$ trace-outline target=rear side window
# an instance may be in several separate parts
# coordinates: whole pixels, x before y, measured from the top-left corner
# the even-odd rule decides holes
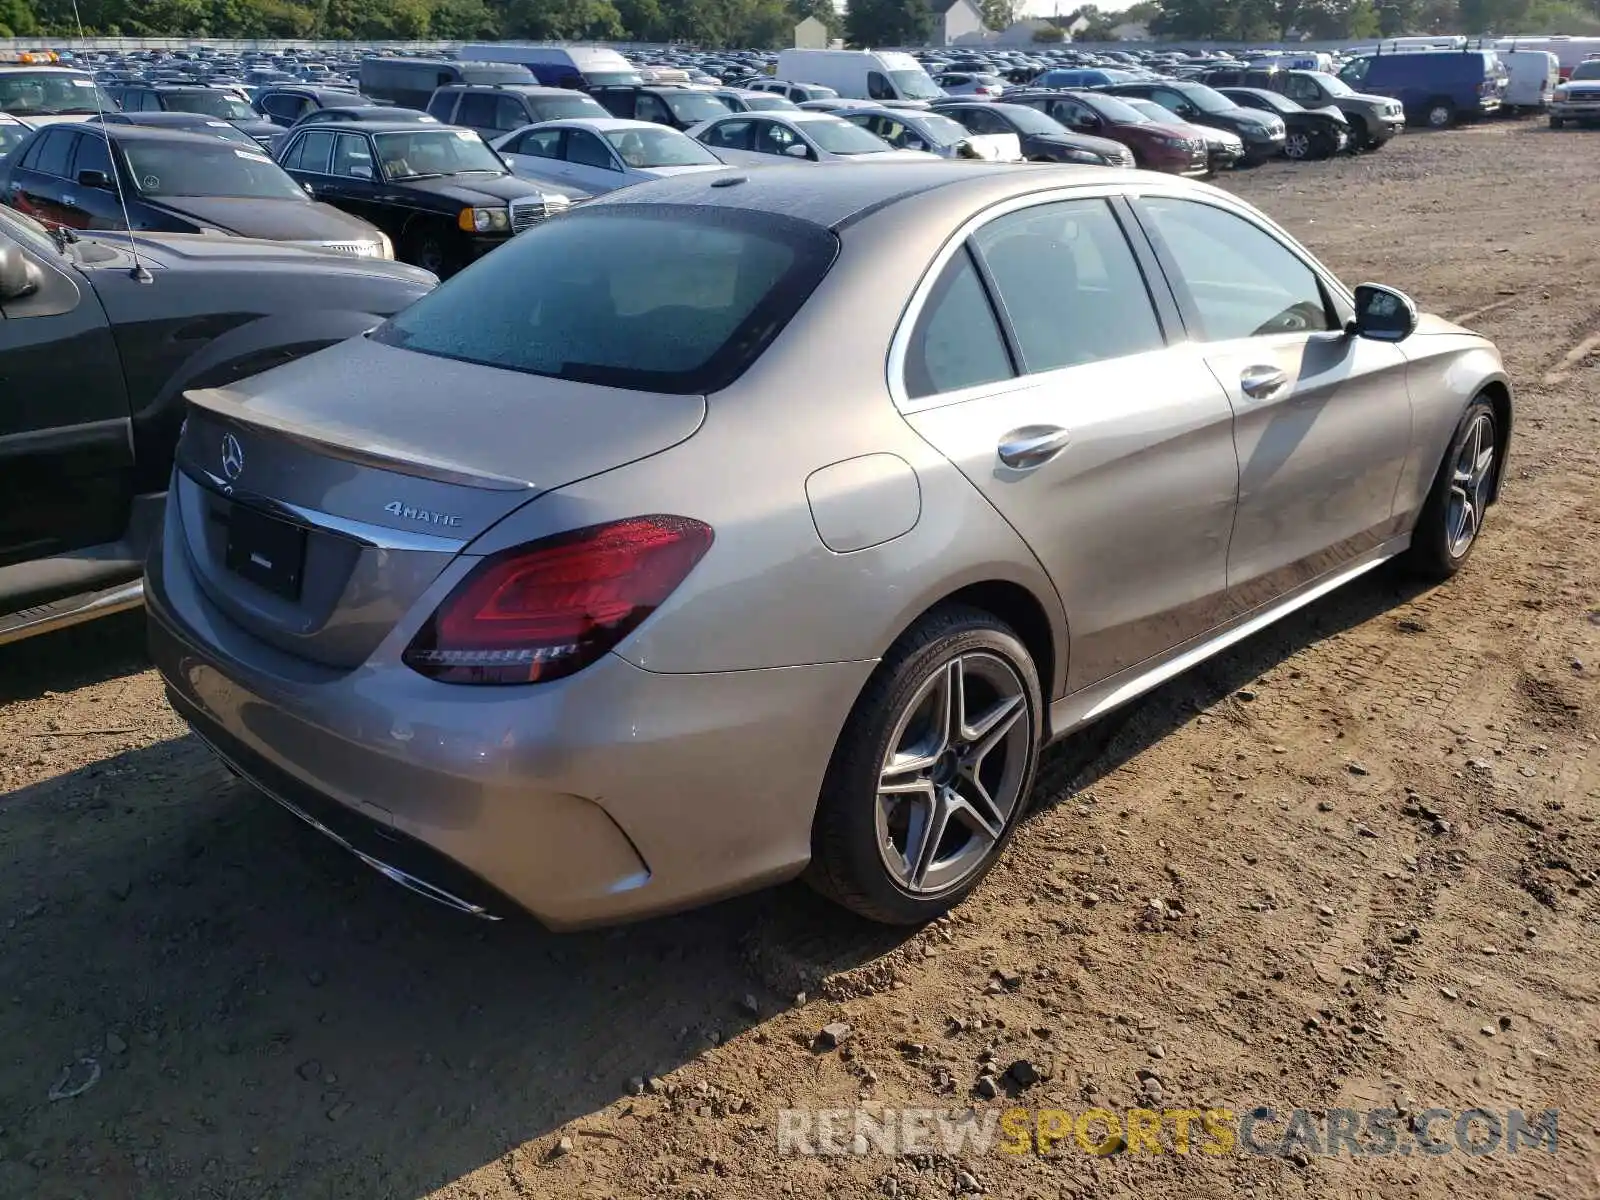
[[[1162,347],[1166,344],[1139,266],[1110,207],[1102,200],[1073,200],[1040,205],[994,219],[977,232],[973,240],[990,272],[1015,335],[1025,371],[1033,373],[1120,357]]]
[[[499,97],[491,93],[462,93],[456,116],[456,124],[478,128],[492,128],[497,104]]]
[[[695,206],[618,204],[570,213],[520,235],[379,328],[372,336],[381,343],[488,366],[607,386],[680,394],[709,393],[728,386],[758,357],[805,302],[838,255],[837,238],[822,227],[787,217]]]
[[[317,131],[304,134],[284,162],[285,169],[293,169],[322,174],[328,173],[334,138],[333,133]]]
[[[75,134],[68,129],[49,131],[44,137],[37,151],[30,159],[30,168],[43,174],[60,177],[67,177],[70,157],[74,146]]]
[[[920,314],[910,342],[905,363],[905,387],[911,399],[952,392],[1013,377],[1015,371],[990,302],[967,251],[964,247],[948,262]]]

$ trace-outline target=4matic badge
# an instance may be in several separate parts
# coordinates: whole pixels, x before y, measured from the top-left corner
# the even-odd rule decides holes
[[[384,506],[384,511],[395,517],[446,527],[458,527],[462,524],[460,516],[417,508],[398,501],[392,501]]]

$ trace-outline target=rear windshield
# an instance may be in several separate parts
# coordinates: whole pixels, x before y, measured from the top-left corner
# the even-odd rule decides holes
[[[838,239],[818,226],[785,217],[709,207],[615,204],[569,213],[524,232],[380,327],[371,335],[380,342],[428,354],[533,374],[623,388],[681,394],[707,393],[726,387],[753,362],[804,303],[835,260]]]

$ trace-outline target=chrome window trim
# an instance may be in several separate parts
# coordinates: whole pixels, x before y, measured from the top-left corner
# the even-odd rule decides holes
[[[1159,197],[1209,204],[1250,222],[1304,263],[1330,291],[1353,309],[1354,297],[1349,289],[1281,226],[1244,207],[1229,194],[1219,191],[1199,191],[1154,180],[1117,183],[1089,183],[1051,188],[1005,199],[969,217],[947,240],[927,266],[899,320],[891,340],[886,366],[888,391],[897,410],[906,415],[1035,386],[1058,374],[1087,364],[1075,364],[1046,372],[1027,374],[947,393],[939,393],[912,399],[903,379],[909,344],[926,302],[947,264],[976,232],[992,221],[1034,206],[1069,200]],[[1180,338],[1167,343],[1168,351],[1185,343]],[[1153,286],[1168,287],[1164,279],[1150,281]]]

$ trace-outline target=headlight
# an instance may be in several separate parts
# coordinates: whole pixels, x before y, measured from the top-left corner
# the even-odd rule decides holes
[[[1566,99],[1569,93],[1569,90],[1564,84],[1555,88],[1554,93],[1554,98],[1560,100]]]
[[[1070,150],[1067,155],[1067,161],[1095,165],[1107,165],[1107,159],[1100,155],[1086,150]]]
[[[466,208],[461,210],[458,219],[459,228],[467,232],[486,233],[508,231],[510,227],[509,212],[504,206],[490,208]]]
[[[1187,139],[1176,137],[1161,136],[1157,140],[1162,144],[1166,146],[1178,149],[1191,149],[1192,143]]]

